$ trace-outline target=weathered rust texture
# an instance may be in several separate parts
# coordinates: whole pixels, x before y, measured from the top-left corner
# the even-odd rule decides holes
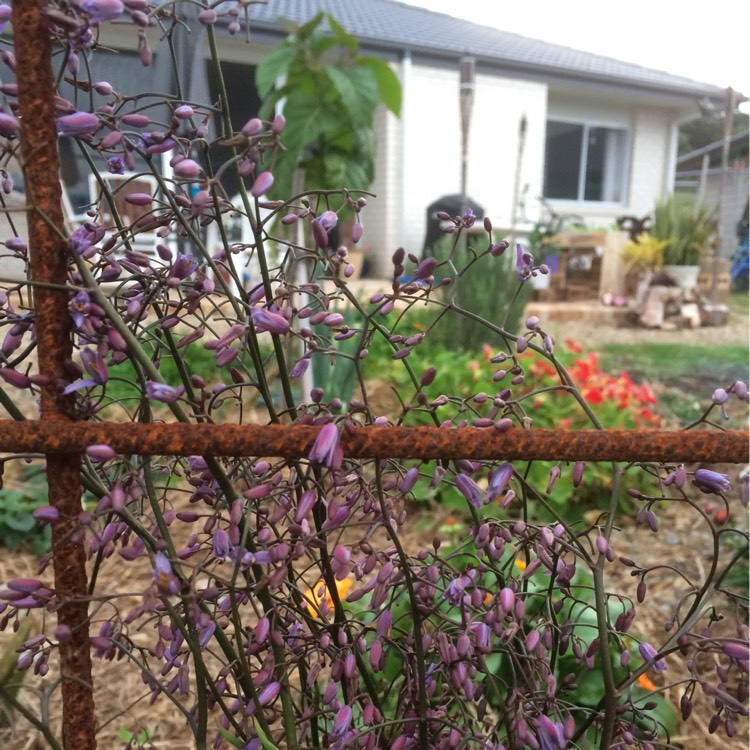
[[[643,461],[726,463],[743,463],[748,461],[748,433],[732,431],[683,431],[511,430],[502,434],[493,429],[464,428],[452,429],[425,427],[360,427],[342,428],[341,443],[346,457],[438,459],[570,460],[634,462]],[[64,432],[47,423],[0,421],[0,452],[83,453],[89,445],[105,444],[122,454],[304,457],[309,453],[320,427],[299,425],[201,425],[155,423],[151,424],[79,423],[66,425]]]
[[[61,285],[66,283],[67,252],[66,242],[57,229],[63,227],[55,113],[55,90],[51,59],[51,42],[44,13],[45,0],[25,0],[13,3],[12,11],[19,103],[21,141],[27,205],[31,276],[34,281]],[[50,503],[58,509],[61,518],[52,526],[53,560],[56,593],[62,604],[57,613],[58,623],[67,625],[74,634],[73,640],[60,643],[63,713],[63,746],[72,750],[91,750],[96,747],[94,706],[90,656],[88,606],[86,602],[87,580],[83,544],[68,541],[81,507],[80,454],[58,451],[48,456],[47,471]],[[35,285],[33,292],[39,371],[50,376],[51,384],[42,390],[42,420],[38,425],[63,435],[72,418],[74,398],[62,396],[55,384],[65,375],[64,361],[72,352],[67,292]]]

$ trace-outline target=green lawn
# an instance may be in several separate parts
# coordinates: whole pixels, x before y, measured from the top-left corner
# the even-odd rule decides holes
[[[691,344],[687,338],[684,343],[603,344],[598,349],[602,369],[613,374],[626,369],[635,380],[644,380],[656,387],[662,412],[667,416],[671,413],[679,422],[691,421],[699,416],[707,404],[714,389],[727,386],[738,380],[748,381],[750,370],[750,347],[746,344]],[[741,315],[748,319],[748,294],[734,294],[729,297],[728,305],[733,316]],[[732,418],[726,426],[739,429],[747,426],[746,413],[732,399],[729,411]]]
[[[599,352],[602,368],[608,372],[627,370],[633,377],[688,387],[708,383],[716,387],[728,384],[738,379],[748,380],[748,345],[715,345],[672,343],[658,343],[626,344],[610,343],[601,345]]]

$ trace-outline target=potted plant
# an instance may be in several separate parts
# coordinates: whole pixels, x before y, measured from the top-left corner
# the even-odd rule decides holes
[[[718,237],[718,224],[716,210],[705,206],[694,207],[689,203],[679,200],[673,195],[657,203],[654,213],[654,222],[651,232],[656,239],[670,242],[664,250],[663,270],[684,288],[696,288],[702,258],[713,251]]]
[[[647,232],[641,232],[635,241],[628,242],[622,250],[621,255],[628,272],[634,271],[640,274],[651,273],[663,267],[665,254],[672,241],[658,239]]]

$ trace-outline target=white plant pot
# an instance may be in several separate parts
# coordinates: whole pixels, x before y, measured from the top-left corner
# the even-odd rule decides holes
[[[669,265],[664,265],[661,270],[667,274],[683,289],[692,289],[697,288],[698,278],[701,268],[699,265],[691,266]]]

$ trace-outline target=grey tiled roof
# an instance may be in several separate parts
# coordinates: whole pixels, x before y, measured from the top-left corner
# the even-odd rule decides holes
[[[454,60],[465,54],[474,55],[481,64],[498,66],[529,75],[550,76],[617,85],[688,96],[705,96],[716,98],[724,96],[724,89],[680,76],[518,35],[391,0],[269,0],[268,5],[250,5],[251,25],[257,31],[278,32],[278,18],[285,18],[301,23],[311,19],[319,11],[329,12],[348,31],[355,34],[364,46],[395,52],[406,50],[435,57]]]

